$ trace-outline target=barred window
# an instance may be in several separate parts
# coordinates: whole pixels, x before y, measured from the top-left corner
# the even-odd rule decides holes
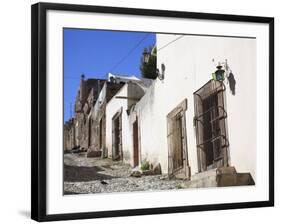
[[[194,93],[194,105],[195,111],[194,124],[196,132],[198,163],[199,172],[218,167],[224,166],[228,166],[228,150],[229,146],[228,137],[226,126],[226,122],[227,114],[225,106],[225,87],[223,82],[211,80]]]

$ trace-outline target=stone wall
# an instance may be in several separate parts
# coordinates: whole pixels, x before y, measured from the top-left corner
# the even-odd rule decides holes
[[[104,151],[105,145],[105,140],[106,116],[105,112],[106,104],[120,89],[124,84],[107,82],[106,80],[94,79],[89,79],[85,80],[82,74],[79,87],[76,98],[74,109],[75,114],[73,118],[72,118],[64,124],[64,150],[70,150],[74,149],[87,150],[89,157],[92,151]]]
[[[88,132],[87,138],[90,138],[90,143],[88,146],[88,151],[87,156],[91,157],[92,156],[100,155],[101,154],[105,157],[107,155],[107,151],[105,146],[106,134],[106,105],[109,100],[118,92],[123,85],[123,84],[112,83],[110,82],[105,82],[97,98],[95,105],[92,107],[88,117],[88,124],[91,120],[90,125],[86,126],[91,129]],[[100,153],[96,153],[98,150]]]
[[[74,148],[75,146],[75,129],[73,123],[74,125],[74,119],[70,119],[70,120],[66,122],[63,128],[63,138],[64,150],[67,151],[68,151]]]

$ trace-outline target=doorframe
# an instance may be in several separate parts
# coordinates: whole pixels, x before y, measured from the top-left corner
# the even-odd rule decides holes
[[[186,121],[187,101],[186,97],[182,102],[175,107],[172,111],[167,114],[167,131],[168,151],[168,175],[186,179],[190,179],[191,174],[190,167],[188,159],[188,149],[187,140]],[[184,131],[182,134],[184,138],[182,147],[183,159],[183,167],[175,170],[173,167],[173,161],[172,154],[173,156],[172,148],[171,144],[173,144],[171,141],[169,129],[169,125],[172,121],[170,120],[174,119],[174,117],[178,115],[180,113],[182,113],[184,126],[182,127]]]

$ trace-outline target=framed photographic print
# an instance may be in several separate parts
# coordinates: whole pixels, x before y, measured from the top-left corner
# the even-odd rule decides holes
[[[144,9],[44,3],[39,3],[32,6],[32,219],[43,221],[182,212],[274,206],[274,18]]]

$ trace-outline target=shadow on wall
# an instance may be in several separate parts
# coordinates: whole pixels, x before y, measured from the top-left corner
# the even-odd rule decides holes
[[[236,89],[236,81],[234,76],[232,72],[230,72],[228,77],[227,77],[229,85],[232,95],[235,95],[236,91],[235,93]]]

